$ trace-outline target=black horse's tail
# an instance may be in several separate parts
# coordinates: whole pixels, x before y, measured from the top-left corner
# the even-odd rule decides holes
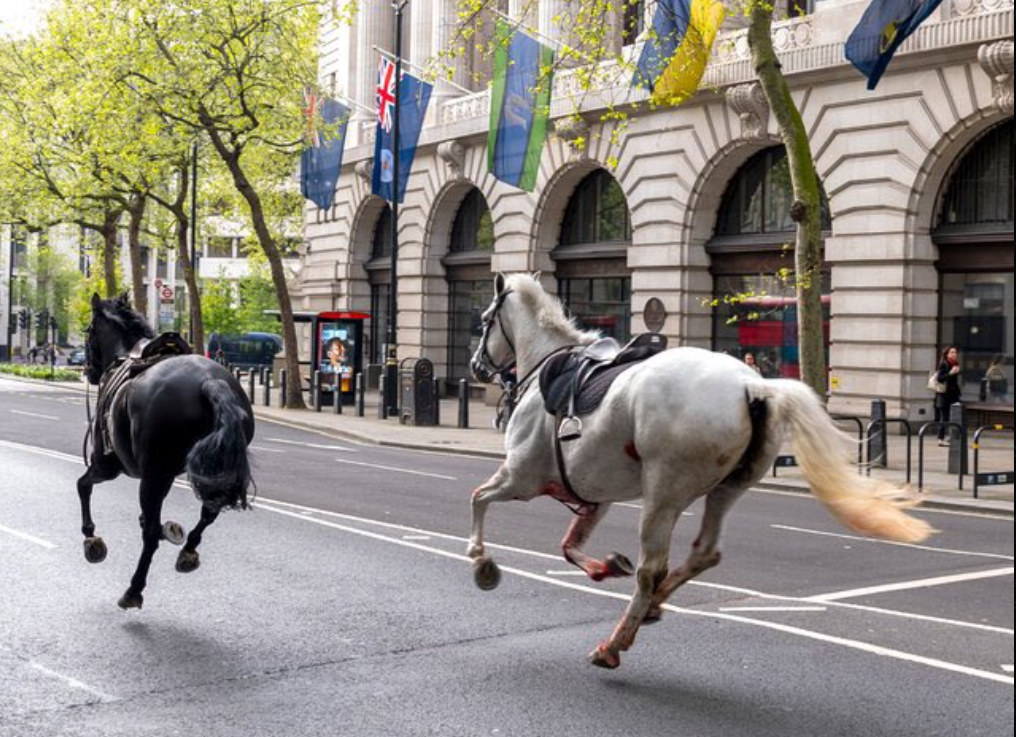
[[[247,414],[228,383],[221,379],[208,379],[202,385],[202,393],[212,407],[214,418],[214,429],[193,447],[187,457],[187,470],[191,484],[198,498],[206,505],[216,510],[227,508],[247,508],[247,490],[252,480],[245,428]]]

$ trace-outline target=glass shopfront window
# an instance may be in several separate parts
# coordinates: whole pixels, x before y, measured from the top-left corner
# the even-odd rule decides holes
[[[595,277],[593,278],[568,278],[559,280],[559,293],[570,316],[575,319],[581,330],[597,330],[605,337],[612,337],[623,345],[631,339],[631,277]]]
[[[717,277],[715,298],[717,305],[714,310],[714,350],[726,353],[742,360],[751,353],[765,378],[800,378],[798,331],[796,298],[793,291],[775,277],[758,275],[728,276]],[[824,341],[828,353],[830,306],[828,276],[823,277],[823,313]]]
[[[471,376],[469,363],[472,356],[479,346],[482,336],[482,314],[489,306],[493,298],[493,282],[489,277],[479,280],[457,280],[449,282],[450,295],[449,336],[449,378],[454,381]]]
[[[956,345],[960,352],[964,400],[1013,405],[1014,362],[1013,355],[1014,329],[1014,274],[1007,273],[959,274],[943,274],[942,279],[941,297],[940,342],[941,347]]]

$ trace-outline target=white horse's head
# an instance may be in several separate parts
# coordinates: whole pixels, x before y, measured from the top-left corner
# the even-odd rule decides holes
[[[580,331],[566,314],[560,301],[546,292],[540,282],[538,274],[517,273],[507,277],[500,273],[495,277],[493,301],[482,316],[483,330],[481,341],[471,360],[471,370],[478,381],[489,384],[495,377],[517,366],[521,375],[561,347],[586,344],[600,337],[598,333]]]

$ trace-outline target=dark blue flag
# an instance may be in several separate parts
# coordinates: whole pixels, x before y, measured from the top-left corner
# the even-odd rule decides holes
[[[321,100],[309,95],[307,99],[308,124],[311,134],[311,144],[302,152],[301,167],[301,194],[320,208],[327,209],[331,207],[342,162],[346,134],[350,113],[349,108],[334,100]],[[318,113],[325,130],[320,132],[316,126]]]
[[[896,51],[938,7],[942,0],[873,0],[845,44],[845,55],[868,79],[868,90],[875,89]]]
[[[691,16],[691,0],[660,0],[654,13],[652,33],[643,46],[633,81],[634,85],[652,92],[656,82],[673,59],[678,48],[686,36]]]
[[[404,201],[409,177],[433,86],[409,74],[404,73],[398,89],[399,115],[399,167],[398,200],[400,204]],[[372,185],[373,193],[391,202],[394,176],[394,134],[392,122],[394,115],[394,72],[382,63],[378,93],[379,115],[376,135]]]

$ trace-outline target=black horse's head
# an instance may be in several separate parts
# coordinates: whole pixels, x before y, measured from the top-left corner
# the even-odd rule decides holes
[[[143,316],[131,308],[127,293],[113,299],[104,301],[95,293],[92,298],[92,319],[86,331],[86,376],[90,383],[97,385],[107,367],[117,358],[124,355],[141,339],[154,337],[154,333]]]

